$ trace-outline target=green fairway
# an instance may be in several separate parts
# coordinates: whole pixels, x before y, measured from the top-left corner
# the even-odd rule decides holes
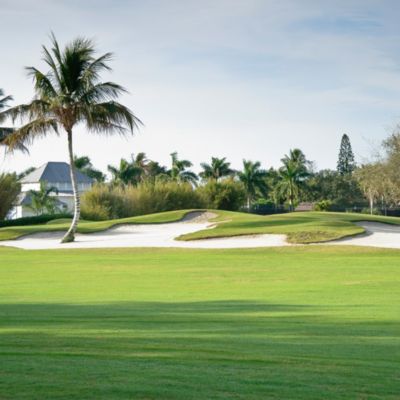
[[[353,224],[358,221],[374,221],[392,224],[400,224],[400,218],[348,213],[318,212],[301,212],[263,216],[254,214],[214,210],[210,210],[218,216],[211,221],[217,223],[217,227],[181,236],[179,240],[189,240],[231,236],[257,234],[286,234],[289,242],[302,244],[323,242],[363,233],[364,229]],[[165,223],[178,221],[184,217],[188,212],[197,210],[179,210],[128,218],[103,221],[80,221],[78,231],[82,233],[90,233],[107,229],[119,224]],[[0,240],[11,240],[30,233],[50,231],[66,231],[69,225],[68,221],[64,219],[41,225],[20,226],[0,228]]]
[[[223,250],[132,249],[25,251],[0,247],[0,399],[341,399],[398,399],[400,391],[400,251],[391,250],[312,246],[290,248]]]

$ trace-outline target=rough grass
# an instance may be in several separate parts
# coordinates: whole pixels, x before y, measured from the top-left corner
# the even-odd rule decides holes
[[[400,388],[399,364],[400,360],[400,251],[362,248],[312,246],[287,248],[224,250],[130,249],[26,251],[0,247],[0,399],[6,399],[295,399],[398,399]]]
[[[286,234],[289,242],[301,244],[323,242],[363,233],[364,229],[352,223],[359,221],[375,221],[393,224],[400,224],[400,218],[391,217],[375,216],[363,214],[320,212],[302,212],[265,216],[243,213],[215,210],[210,210],[218,216],[213,221],[218,225],[214,228],[183,235],[177,239],[182,240],[190,240],[253,234]],[[81,221],[77,231],[84,233],[90,233],[107,229],[118,224],[134,224],[174,222],[182,219],[188,212],[196,210],[179,210],[128,218],[103,221]],[[66,231],[70,222],[55,220],[50,224],[10,227],[0,228],[0,241],[14,239],[30,233],[50,231]]]

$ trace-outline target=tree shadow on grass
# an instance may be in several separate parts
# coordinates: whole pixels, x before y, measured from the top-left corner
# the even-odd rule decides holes
[[[400,359],[397,321],[349,320],[337,316],[348,307],[325,307],[305,305],[271,304],[262,302],[225,300],[221,301],[179,302],[123,302],[103,304],[0,304],[0,357],[4,361],[0,376],[0,398],[58,398],[123,399],[127,398],[166,399],[242,398],[247,399],[270,398],[305,398],[309,399],[332,398],[393,398],[398,384],[397,363]]]

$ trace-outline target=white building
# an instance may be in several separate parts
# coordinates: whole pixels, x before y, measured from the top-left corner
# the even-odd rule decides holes
[[[60,211],[65,212],[73,212],[74,203],[70,173],[70,169],[69,164],[62,162],[48,162],[27,175],[21,181],[21,194],[12,216],[12,218],[20,218],[35,215],[33,211],[29,207],[31,201],[29,192],[32,190],[39,191],[41,182],[45,182],[48,187],[55,187],[59,192],[50,194],[57,198]],[[76,175],[79,194],[81,194],[90,189],[93,183],[92,179],[78,170],[76,170]]]

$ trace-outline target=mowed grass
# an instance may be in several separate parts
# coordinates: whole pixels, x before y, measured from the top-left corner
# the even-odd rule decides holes
[[[301,212],[264,216],[254,214],[214,210],[210,210],[217,215],[212,221],[216,223],[216,227],[184,235],[177,239],[182,240],[190,240],[232,236],[259,234],[286,234],[289,242],[298,244],[319,243],[363,233],[364,229],[353,223],[359,221],[373,221],[394,224],[400,224],[400,218],[368,215],[366,214],[322,212]],[[114,226],[122,224],[139,224],[176,222],[183,218],[188,212],[200,210],[179,210],[134,217],[102,221],[81,221],[77,230],[81,233],[91,233],[108,229]],[[0,228],[0,240],[11,240],[31,233],[53,231],[67,231],[70,221],[63,219],[40,225],[9,227]]]
[[[336,399],[398,399],[400,391],[400,251],[344,247],[302,246],[289,248],[222,250],[149,249],[60,250],[34,251],[0,248],[0,399]]]

